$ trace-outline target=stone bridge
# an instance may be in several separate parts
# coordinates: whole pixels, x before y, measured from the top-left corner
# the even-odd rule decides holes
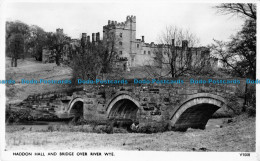
[[[139,122],[141,126],[149,125],[156,126],[166,126],[171,129],[184,130],[190,127],[204,129],[208,121],[216,111],[234,113],[241,110],[242,104],[243,106],[245,87],[245,80],[239,79],[240,83],[238,84],[215,84],[211,83],[199,84],[191,84],[189,78],[183,78],[184,84],[134,84],[134,80],[128,80],[128,84],[112,85],[84,85],[84,89],[73,92],[50,93],[30,96],[23,102],[28,106],[36,108],[44,108],[47,110],[52,111],[60,118],[84,117],[85,120],[94,121],[106,121],[110,119],[129,120]],[[208,80],[208,78],[199,78],[204,80]],[[231,79],[224,79],[232,81]],[[219,79],[213,79],[217,81]]]

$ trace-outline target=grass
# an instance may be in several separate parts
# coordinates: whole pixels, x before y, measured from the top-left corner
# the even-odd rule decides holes
[[[34,94],[43,93],[58,90],[68,88],[68,85],[64,84],[58,84],[60,85],[54,84],[21,84],[21,79],[30,80],[34,79],[37,80],[42,79],[55,80],[59,80],[70,79],[71,77],[71,69],[68,67],[59,67],[55,65],[57,64],[52,63],[48,64],[44,64],[33,59],[32,58],[23,60],[21,59],[18,60],[18,67],[14,68],[9,66],[10,62],[10,58],[6,58],[6,79],[11,79],[16,81],[16,85],[10,85],[6,86],[7,103],[15,103],[20,102],[28,97],[29,95]]]
[[[70,125],[49,125],[46,129],[38,130],[38,132],[76,132],[93,133],[105,133],[109,134],[114,133],[128,133],[128,131],[124,128],[116,128],[118,127],[109,128],[108,126],[104,125],[91,125],[87,124],[89,125],[80,125],[76,126]]]
[[[83,125],[71,127],[65,126],[55,126],[50,128],[46,127],[46,130],[39,130],[19,129],[15,131],[9,131],[12,126],[7,127],[6,138],[7,145],[6,150],[21,150],[19,149],[28,150],[35,149],[40,150],[62,150],[71,149],[75,150],[80,149],[100,149],[135,150],[170,151],[236,151],[251,152],[255,151],[255,142],[256,138],[255,133],[255,117],[248,117],[243,115],[234,118],[232,122],[224,124],[222,128],[217,128],[209,130],[204,130],[190,129],[186,132],[175,132],[171,131],[160,133],[145,134],[143,133],[116,133],[112,134],[102,133],[96,133],[90,132],[94,128],[87,125]],[[14,144],[14,137],[16,141]]]
[[[62,84],[21,84],[21,79],[30,80],[34,79],[37,80],[41,79],[54,80],[59,80],[72,79],[72,69],[67,66],[57,66],[53,63],[44,64],[38,61],[36,61],[32,58],[28,58],[23,60],[21,59],[18,60],[18,67],[10,67],[10,63],[11,59],[7,57],[6,60],[6,79],[11,79],[16,81],[16,85],[10,85],[6,86],[7,103],[15,103],[20,102],[28,97],[28,96],[33,94],[44,93],[68,88],[70,85]],[[124,77],[125,79],[138,78],[142,78],[147,76],[147,73],[143,69],[136,67],[137,68],[132,68],[131,72],[116,73],[115,77]],[[114,78],[113,74],[109,74],[108,78],[112,76]]]
[[[55,125],[47,126],[46,129],[39,129],[19,127],[7,126],[6,135],[7,150],[27,150],[36,149],[47,150],[84,149],[99,149],[138,150],[174,151],[255,151],[255,117],[246,117],[242,115],[233,119],[233,121],[229,123],[228,122],[219,128],[208,130],[199,130],[189,129],[186,133],[169,131],[168,132],[147,134],[141,133],[128,133],[127,131],[120,128],[113,128],[113,134],[109,134],[105,131],[107,130],[105,125],[90,126],[90,125],[71,126]],[[23,78],[26,79],[71,79],[71,69],[67,67],[58,67],[54,64],[42,64],[31,59],[21,60],[18,61],[18,68],[13,68],[8,65],[10,60],[7,57],[6,66],[6,73],[7,79],[12,79],[19,80]],[[28,97],[28,95],[47,92],[66,88],[69,86],[63,85],[41,85],[29,84],[31,85],[17,83],[17,85],[7,86],[7,103],[16,103]],[[134,68],[130,71],[119,75],[127,79],[134,78],[142,78],[148,75],[140,68]],[[217,117],[222,117],[220,113]]]
[[[9,138],[11,139],[7,140],[7,144],[11,144],[15,146],[28,145],[42,146],[47,144],[49,143],[47,138],[35,138],[31,140],[25,140],[21,138],[12,137],[14,138]]]

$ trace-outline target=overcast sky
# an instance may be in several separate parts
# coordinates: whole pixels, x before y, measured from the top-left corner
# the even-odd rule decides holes
[[[240,30],[243,23],[243,20],[235,16],[218,14],[213,6],[217,4],[209,3],[147,3],[140,3],[136,2],[130,3],[87,3],[8,3],[6,9],[6,20],[19,20],[31,25],[37,25],[41,27],[46,31],[53,32],[58,28],[64,28],[64,33],[73,38],[80,38],[81,33],[85,32],[89,35],[93,32],[98,32],[102,33],[103,26],[107,24],[109,19],[119,22],[125,21],[127,15],[135,15],[137,19],[137,38],[141,38],[144,34],[146,42],[158,42],[158,37],[167,25],[175,25],[189,30],[197,36],[200,40],[200,45],[207,45],[213,42],[213,39],[222,40],[228,40],[230,36]]]

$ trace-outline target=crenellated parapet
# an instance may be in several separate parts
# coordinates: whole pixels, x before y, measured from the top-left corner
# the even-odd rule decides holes
[[[132,16],[127,16],[126,19],[127,20],[123,22],[119,22],[112,20],[108,20],[108,21],[107,25],[103,26],[103,29],[115,29],[115,28],[119,29],[123,29],[128,25],[126,24],[132,23],[136,23],[136,16],[130,15]]]
[[[126,18],[126,22],[129,22],[127,21],[132,22],[136,23],[136,16],[130,15],[132,16],[127,16]]]

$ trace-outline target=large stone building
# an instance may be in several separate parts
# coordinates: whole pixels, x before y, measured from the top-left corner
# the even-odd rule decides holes
[[[178,56],[177,60],[184,60],[179,62],[185,63],[189,62],[190,64],[194,64],[200,60],[206,60],[204,58],[209,58],[210,54],[209,50],[204,47],[188,47],[188,41],[184,40],[182,42],[182,46],[174,46],[174,39],[171,44],[155,44],[154,42],[148,43],[145,42],[144,36],[142,36],[140,40],[136,38],[136,16],[127,16],[126,21],[118,23],[117,21],[113,21],[109,20],[107,25],[103,26],[103,41],[111,41],[111,36],[113,37],[113,41],[115,41],[115,49],[119,56],[120,57],[124,57],[128,59],[128,64],[132,67],[148,65],[159,65],[154,60],[155,57],[158,56],[158,52],[161,52],[162,59],[167,60],[170,52],[174,49],[174,51]]]
[[[115,61],[115,66],[118,67],[123,66],[124,70],[129,70],[128,66],[135,67],[148,65],[157,66],[161,66],[168,63],[166,62],[171,58],[173,54],[177,55],[176,59],[176,63],[177,67],[188,66],[194,66],[197,64],[205,63],[205,60],[210,61],[210,63],[206,62],[206,63],[211,65],[216,66],[216,60],[210,59],[210,52],[208,48],[204,47],[189,47],[188,40],[182,40],[181,46],[175,46],[175,42],[173,38],[170,44],[155,44],[154,42],[148,43],[145,42],[145,38],[143,35],[140,40],[136,38],[136,16],[127,16],[126,21],[118,23],[117,21],[113,21],[109,20],[107,25],[103,26],[103,40],[99,37],[102,35],[98,32],[96,33],[92,33],[91,37],[85,33],[82,33],[82,40],[87,43],[97,44],[100,42],[112,42],[114,52],[116,52],[117,58]],[[81,40],[77,39],[71,39],[71,45],[72,49],[81,44]],[[50,56],[47,53],[49,52],[44,51],[44,62],[48,61]],[[62,53],[62,60],[68,60],[70,56],[66,53]],[[56,35],[63,34],[63,29],[57,29]],[[157,61],[159,57],[160,61]]]

